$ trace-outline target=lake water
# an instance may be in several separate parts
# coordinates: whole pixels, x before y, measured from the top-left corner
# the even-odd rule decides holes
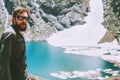
[[[52,73],[62,71],[73,71],[77,70],[80,71],[95,70],[99,68],[104,69],[109,69],[118,70],[118,68],[114,67],[113,68],[113,64],[107,62],[97,57],[92,57],[80,55],[76,55],[66,54],[62,51],[64,51],[64,49],[56,47],[54,47],[50,45],[46,42],[27,42],[26,46],[27,48],[27,58],[28,72],[35,75],[42,77],[48,80],[62,80],[58,78],[56,78],[51,76],[50,73]],[[75,78],[73,79],[66,79],[69,80],[89,80],[87,79]]]

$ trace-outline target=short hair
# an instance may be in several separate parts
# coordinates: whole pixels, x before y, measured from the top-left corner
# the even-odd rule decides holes
[[[18,16],[24,12],[25,12],[29,15],[27,16],[30,16],[30,12],[27,8],[21,7],[16,7],[13,12],[13,15],[11,16],[16,17]]]

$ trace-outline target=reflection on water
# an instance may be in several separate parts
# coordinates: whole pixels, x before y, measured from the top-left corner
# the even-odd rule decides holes
[[[27,48],[27,56],[28,72],[30,73],[47,79],[50,80],[62,80],[58,78],[56,78],[50,75],[52,73],[58,73],[60,71],[72,72],[75,71],[85,71],[101,69],[109,69],[118,70],[118,68],[112,66],[114,65],[112,64],[100,59],[101,58],[96,57],[92,57],[80,55],[76,55],[68,54],[63,53],[64,49],[60,48],[54,47],[50,45],[46,42],[27,42],[26,46]],[[85,79],[78,78],[75,78],[71,79],[67,79],[70,80],[83,80]],[[86,78],[85,80],[87,80]]]

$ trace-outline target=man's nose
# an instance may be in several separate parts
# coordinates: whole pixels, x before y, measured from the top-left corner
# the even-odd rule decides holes
[[[25,19],[23,19],[23,22],[27,22],[27,20]]]

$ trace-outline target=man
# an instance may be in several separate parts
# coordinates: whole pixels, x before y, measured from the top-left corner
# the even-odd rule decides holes
[[[26,30],[28,22],[29,16],[29,10],[25,9],[27,8],[20,7],[18,7],[14,9],[12,17],[12,23],[11,27],[10,27],[6,30],[5,31],[1,38],[1,42],[0,55],[0,80],[26,80],[26,71],[25,73],[26,67],[26,58],[25,54],[26,50],[25,45],[25,41],[21,33],[21,32]]]

